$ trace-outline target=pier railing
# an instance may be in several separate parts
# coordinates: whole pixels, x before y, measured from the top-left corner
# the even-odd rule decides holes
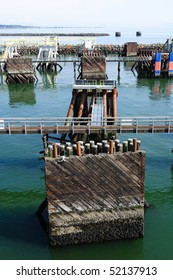
[[[121,57],[115,56],[113,57],[106,57],[106,62],[128,62],[143,61],[147,59],[139,56],[131,57]],[[76,62],[80,63],[81,62],[80,58],[74,57],[65,56],[55,59],[53,59],[54,62],[60,63],[67,62],[71,62],[69,63]],[[52,61],[51,59],[33,59],[32,61],[33,63],[46,62],[50,62]],[[0,63],[6,63],[6,58],[1,58],[0,61]],[[148,60],[150,60],[153,58],[149,57],[148,56]]]
[[[65,133],[85,133],[89,134],[96,133],[107,133],[111,132],[124,133],[173,133],[173,116],[163,116],[133,117],[129,116],[131,117],[104,118],[100,121],[95,121],[93,126],[91,118],[68,118],[63,117],[27,118],[0,118],[0,134],[37,134],[54,133],[58,134]]]

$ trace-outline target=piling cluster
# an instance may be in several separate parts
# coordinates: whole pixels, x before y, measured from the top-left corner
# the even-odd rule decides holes
[[[36,45],[29,46],[25,45],[22,45],[18,47],[17,50],[17,51],[20,56],[33,55],[37,56],[39,51],[39,47]]]
[[[124,48],[124,44],[121,45],[117,44],[109,44],[105,45],[101,44],[97,44],[96,46],[95,44],[95,50],[99,51],[102,55],[117,54],[115,55],[123,56]],[[79,44],[72,45],[68,44],[58,44],[58,53],[61,55],[79,55],[79,54],[81,50],[81,45]],[[156,44],[137,44],[138,54],[139,55],[144,52],[144,51],[149,50],[153,52],[159,51],[160,52],[164,52],[165,48],[164,44],[158,43]],[[19,46],[17,50],[18,52],[21,56],[28,55],[38,55],[39,50],[39,46],[37,45],[30,46],[24,45],[20,46]]]
[[[140,149],[140,147],[141,141],[134,138],[133,139],[129,138],[128,140],[121,143],[119,139],[103,140],[100,142],[94,143],[96,142],[92,140],[87,143],[85,143],[82,141],[78,141],[77,143],[73,144],[70,142],[63,143],[49,142],[46,149],[45,150],[45,156],[56,158],[60,156],[64,156],[69,157],[73,155],[82,156],[89,154],[91,154],[95,155],[103,153],[110,154],[114,154],[117,152],[125,153],[126,152],[135,152]]]

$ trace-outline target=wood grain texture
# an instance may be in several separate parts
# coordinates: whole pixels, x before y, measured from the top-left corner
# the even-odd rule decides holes
[[[73,156],[66,158],[64,162],[60,163],[54,159],[45,158],[46,170],[46,182],[50,231],[49,232],[50,240],[52,244],[68,244],[75,243],[75,238],[80,242],[102,241],[102,237],[96,238],[95,233],[93,235],[91,230],[86,229],[86,225],[90,228],[91,224],[96,226],[97,230],[97,237],[101,229],[105,234],[105,239],[108,240],[113,238],[117,239],[120,233],[121,238],[129,238],[136,237],[142,234],[143,230],[144,208],[144,188],[145,166],[145,152],[140,151],[133,153],[133,152],[110,154],[89,155],[81,156]],[[121,232],[125,223],[129,223],[129,227],[130,233],[125,231]],[[107,232],[108,227],[109,230],[114,229],[110,236]],[[76,237],[76,232],[80,233],[80,237]],[[136,231],[133,226],[130,228],[131,223],[135,225]],[[87,234],[87,240],[91,241],[84,240]],[[106,229],[104,224],[106,222]]]

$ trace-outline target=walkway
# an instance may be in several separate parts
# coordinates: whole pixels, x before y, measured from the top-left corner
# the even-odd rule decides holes
[[[64,125],[66,121],[66,118],[58,118],[54,117],[44,118],[8,118],[0,119],[0,134],[42,134],[49,133],[47,134],[76,133],[86,133],[88,134],[105,132],[120,133],[173,133],[173,116],[157,116],[153,117],[149,116],[150,117],[130,117],[112,118],[102,119],[102,126],[99,120],[94,120],[94,125],[92,125],[91,119],[87,118],[81,118],[83,119],[75,118],[71,118],[69,124],[70,125]]]

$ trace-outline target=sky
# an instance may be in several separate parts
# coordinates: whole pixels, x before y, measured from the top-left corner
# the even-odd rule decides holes
[[[0,0],[0,7],[4,7],[1,10],[0,24],[15,24],[41,26],[60,26],[87,27],[89,26],[114,27],[119,31],[124,28],[128,29],[129,28],[141,29],[145,28],[149,29],[162,28],[160,29],[171,28],[173,25],[173,18],[172,14],[173,8],[173,0],[103,0],[29,0],[7,0],[9,1]]]

